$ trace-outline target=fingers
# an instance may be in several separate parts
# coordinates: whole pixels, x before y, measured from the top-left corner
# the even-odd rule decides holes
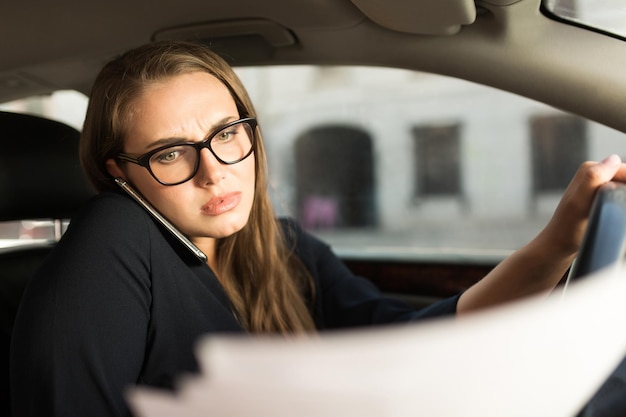
[[[621,164],[621,160],[619,156],[614,154],[605,158],[605,159],[591,167],[592,170],[597,171],[593,177],[598,180],[600,185],[609,181],[613,179],[618,172]]]
[[[573,216],[572,220],[579,216],[582,219],[586,219],[592,203],[593,198],[598,188],[604,184],[614,180],[626,182],[626,164],[623,164],[619,156],[613,154],[598,162],[589,161],[582,164],[562,197],[561,201],[566,208],[566,218]]]
[[[626,166],[617,155],[611,155],[599,162],[586,162],[582,164],[564,193],[553,217],[545,229],[547,233],[543,234],[555,250],[561,248],[563,253],[573,253],[577,251],[582,240],[588,217],[597,189],[604,184],[610,181],[619,181],[626,182]]]
[[[618,155],[613,154],[596,164],[591,166],[592,174],[592,178],[597,181],[592,181],[596,187],[612,180],[622,181],[626,181],[626,166],[622,162]]]
[[[601,163],[607,167],[613,175],[611,176],[610,180],[624,182],[626,182],[626,164],[622,163],[620,157],[616,155],[611,155],[603,160]]]
[[[595,195],[599,187],[611,181],[621,181],[626,182],[626,164],[622,163],[621,158],[617,155],[613,154],[598,162],[589,161],[582,164],[563,196],[562,201],[575,221],[576,216],[580,216],[579,220],[586,220]]]
[[[626,182],[626,166],[617,155],[613,154],[598,162],[587,162],[583,163],[574,177],[572,183],[576,192],[594,192],[597,188],[606,183],[613,180]]]

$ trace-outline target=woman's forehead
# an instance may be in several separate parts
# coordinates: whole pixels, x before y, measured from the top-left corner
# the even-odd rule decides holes
[[[126,147],[149,147],[152,142],[171,137],[180,137],[187,140],[200,140],[225,120],[236,120],[239,116],[237,106],[228,89],[224,84],[211,74],[200,72],[195,72],[171,77],[161,82],[148,86],[131,104],[128,115],[128,123],[126,127]]]

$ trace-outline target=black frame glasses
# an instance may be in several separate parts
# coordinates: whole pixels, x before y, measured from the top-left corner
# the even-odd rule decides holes
[[[243,118],[219,127],[207,136],[206,139],[200,142],[184,142],[165,145],[157,148],[137,157],[132,156],[124,153],[120,153],[115,157],[121,161],[130,162],[146,168],[154,179],[161,184],[168,186],[178,185],[190,180],[197,174],[200,164],[200,153],[202,149],[207,148],[211,153],[221,164],[228,165],[232,165],[242,161],[251,155],[254,151],[256,143],[256,134],[257,120],[254,118]],[[174,182],[169,182],[163,181],[157,177],[151,166],[151,161],[153,156],[170,148],[175,148],[182,146],[188,146],[193,148],[196,153],[196,160],[193,169],[188,177],[183,180]],[[240,125],[247,126],[250,128],[245,132],[249,135],[250,144],[250,148],[243,156],[231,161],[223,160],[212,148],[211,143],[216,136],[228,129]]]

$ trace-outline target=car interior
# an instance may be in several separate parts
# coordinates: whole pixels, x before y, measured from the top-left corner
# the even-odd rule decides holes
[[[582,0],[290,0],[206,2],[195,0],[117,0],[81,2],[62,0],[54,2],[6,2],[0,6],[0,128],[4,151],[0,156],[0,242],[0,299],[0,405],[9,416],[8,349],[12,325],[22,290],[81,204],[95,194],[82,175],[77,153],[81,119],[93,80],[104,64],[125,50],[157,40],[189,40],[208,44],[236,68],[258,108],[279,201],[287,201],[284,212],[310,224],[311,230],[330,242],[352,271],[371,280],[383,291],[420,306],[462,291],[488,273],[501,259],[546,222],[564,185],[561,179],[550,182],[554,171],[567,179],[580,162],[616,153],[626,157],[626,120],[622,97],[626,87],[626,30],[617,23],[626,19],[626,7],[619,2]],[[512,97],[511,113],[521,114],[522,105],[534,118],[524,116],[524,134],[536,132],[533,144],[556,131],[566,139],[532,147],[549,153],[540,170],[519,155],[531,148],[524,141],[515,142],[512,126],[502,116],[505,97]],[[401,154],[436,152],[455,152],[458,170],[454,184],[431,178],[440,171],[423,157],[417,170],[403,163]],[[414,137],[427,137],[448,145],[440,149],[430,144],[390,156],[400,127]],[[471,123],[462,124],[459,107],[472,110],[472,118],[498,131],[483,145],[478,129],[475,142],[462,142],[463,134],[471,131]],[[494,229],[488,213],[469,224],[473,211],[501,214],[509,204],[514,215],[492,216],[520,231],[520,239],[509,240],[508,229]],[[369,185],[341,184],[338,165],[357,170]],[[80,96],[81,109],[74,111],[51,99],[68,91]],[[396,180],[400,175],[423,175],[415,191]],[[43,237],[22,230],[34,220],[51,231]],[[413,122],[431,111],[445,116],[433,116],[427,130]],[[506,174],[515,167],[533,180],[512,180]],[[376,132],[369,148],[357,135],[367,129]],[[465,95],[449,95],[447,102],[439,99],[456,83]],[[479,241],[460,233],[487,232],[480,246],[468,246]],[[443,242],[436,248],[416,243],[420,232],[425,240]],[[534,227],[528,227],[516,213],[529,212]],[[460,189],[453,198],[438,191],[438,187]],[[298,176],[323,180],[323,185],[297,180]],[[507,191],[528,197],[522,200],[509,199]],[[561,158],[583,149],[563,165]],[[579,132],[595,139],[576,141]],[[332,190],[333,200],[328,198],[328,184],[338,184]],[[57,115],[71,112],[73,123]],[[482,106],[485,95],[491,97],[489,106]],[[328,148],[314,144],[321,137]],[[457,155],[477,157],[474,163]],[[316,93],[315,102],[302,97]],[[620,261],[624,251],[615,252],[616,261]],[[451,212],[462,220],[450,221]],[[445,142],[451,135],[462,139]],[[351,196],[349,189],[364,191]],[[389,68],[394,75],[378,72]],[[491,184],[493,195],[484,194]],[[473,182],[479,176],[488,183]],[[384,243],[373,240],[383,234]]]
[[[77,208],[94,194],[82,174],[76,151],[79,135],[77,130],[63,123],[30,115],[4,112],[0,112],[0,122],[6,151],[0,158],[0,192],[4,197],[0,205],[0,221],[13,221],[25,219],[50,219],[55,221],[59,238],[64,227],[63,220],[70,219]],[[3,359],[0,365],[2,376],[0,402],[4,406],[9,404],[8,369],[9,342],[13,321],[24,287],[37,268],[56,243],[54,239],[36,243],[5,248],[0,253],[0,323],[0,349]]]

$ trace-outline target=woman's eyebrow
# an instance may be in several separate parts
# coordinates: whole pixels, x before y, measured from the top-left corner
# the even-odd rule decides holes
[[[145,149],[145,151],[149,151],[156,148],[163,146],[174,145],[192,141],[188,138],[182,137],[177,137],[169,137],[158,139],[150,143]],[[209,127],[203,140],[227,124],[238,119],[238,116],[228,116],[221,119],[216,123]]]
[[[189,138],[179,137],[170,137],[166,138],[162,138],[150,143],[145,149],[145,151],[149,151],[156,148],[163,146],[174,145],[189,142]]]

